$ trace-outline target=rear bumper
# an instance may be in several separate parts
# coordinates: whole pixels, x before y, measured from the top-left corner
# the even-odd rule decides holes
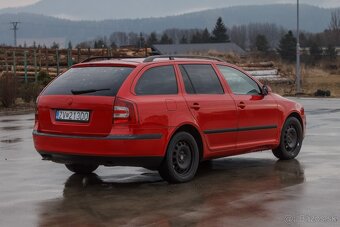
[[[158,169],[164,157],[155,157],[157,156],[151,157],[115,157],[93,156],[72,155],[68,154],[55,153],[40,151],[38,151],[44,160],[51,161],[58,163],[65,164],[72,164],[76,163],[96,165],[113,166],[129,166],[144,167],[152,169]]]
[[[33,130],[33,136],[34,144],[37,151],[42,155],[44,159],[62,163],[79,162],[87,162],[96,163],[102,165],[106,165],[115,166],[120,165],[149,167],[150,161],[156,163],[158,159],[162,160],[164,156],[165,141],[163,134],[115,135],[110,135],[106,137],[77,136],[71,135],[65,135],[44,133]]]

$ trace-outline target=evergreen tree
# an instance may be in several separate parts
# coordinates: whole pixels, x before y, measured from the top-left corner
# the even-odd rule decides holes
[[[265,35],[258,35],[256,38],[256,42],[255,42],[257,50],[261,52],[267,52],[269,48],[268,43],[268,41]]]
[[[227,33],[227,29],[223,22],[222,18],[220,16],[217,20],[215,27],[212,33],[213,33],[212,41],[218,43],[226,42],[230,42],[229,37]]]
[[[209,43],[211,40],[211,35],[207,28],[205,28],[201,35],[201,42],[204,43]]]
[[[323,52],[322,48],[318,45],[318,43],[314,41],[314,43],[313,41],[310,47],[310,54],[313,60],[316,61],[320,60],[322,56]]]
[[[198,31],[194,33],[191,39],[190,43],[202,43],[202,34]]]
[[[72,44],[70,40],[68,43],[68,49],[72,49]]]
[[[188,40],[186,36],[184,35],[183,35],[180,41],[181,44],[187,44],[188,42]]]
[[[99,39],[95,41],[94,44],[94,48],[96,49],[107,48],[107,46],[103,39]]]
[[[169,37],[166,33],[164,33],[161,38],[160,43],[163,44],[172,44],[173,42],[174,41],[170,38]]]
[[[156,44],[158,43],[157,34],[154,32],[152,32],[148,38],[147,41],[147,45],[149,46],[153,46],[151,45]]]
[[[280,54],[282,59],[289,61],[295,61],[296,59],[296,47],[297,41],[292,32],[293,31],[290,31],[282,37],[279,43],[279,47],[278,51]]]
[[[54,49],[58,49],[59,48],[59,44],[55,42],[53,42],[51,48]]]
[[[117,49],[117,46],[115,42],[113,40],[110,45],[111,48],[116,49]]]
[[[305,33],[303,32],[301,32],[300,35],[300,46],[303,47],[307,47],[308,45],[308,38],[307,38]]]

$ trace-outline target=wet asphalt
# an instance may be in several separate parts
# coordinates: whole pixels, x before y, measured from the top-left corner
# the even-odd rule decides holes
[[[307,134],[300,154],[296,160],[288,161],[277,161],[270,151],[220,159],[205,163],[201,166],[195,179],[189,183],[177,185],[170,185],[162,181],[158,173],[141,168],[119,167],[101,167],[93,174],[89,176],[72,175],[63,165],[42,161],[34,148],[31,135],[34,119],[34,114],[6,116],[0,117],[0,226],[145,226],[293,226],[340,226],[340,99],[298,99],[305,107],[307,115]]]

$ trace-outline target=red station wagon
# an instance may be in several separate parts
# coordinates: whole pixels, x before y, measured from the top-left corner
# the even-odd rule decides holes
[[[200,162],[217,158],[271,149],[276,157],[284,160],[293,159],[299,154],[305,132],[306,119],[303,106],[271,92],[269,87],[261,83],[238,67],[215,58],[192,56],[153,56],[143,59],[115,59],[107,57],[91,58],[74,66],[47,86],[38,98],[35,125],[33,133],[35,147],[44,159],[64,164],[71,171],[81,174],[87,174],[96,170],[99,165],[112,166],[139,166],[159,171],[162,178],[171,183],[189,182],[195,175]]]

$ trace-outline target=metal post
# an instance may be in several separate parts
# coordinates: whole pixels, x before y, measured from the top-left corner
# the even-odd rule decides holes
[[[77,62],[80,63],[80,60],[81,50],[82,49],[78,48],[77,53]]]
[[[34,57],[33,55],[34,59],[34,63],[35,77],[35,82],[36,84],[38,80],[37,65],[37,55],[36,48],[34,48],[34,53],[33,51]]]
[[[56,57],[57,71],[57,77],[59,74],[60,68],[59,55],[59,51],[57,47],[56,50]]]
[[[24,76],[25,84],[29,83],[28,82],[28,77],[27,62],[27,51],[24,51]]]
[[[7,74],[8,72],[8,63],[7,50],[5,50],[5,70]]]
[[[45,48],[45,60],[46,70],[47,74],[49,71],[49,59],[48,50],[46,46]]]
[[[42,65],[42,54],[40,46],[38,51],[39,55],[39,71],[41,71]]]
[[[16,53],[14,49],[13,54],[13,68],[14,76],[16,76]]]
[[[301,92],[301,74],[300,67],[300,17],[299,0],[297,0],[297,38],[296,55],[296,90],[297,94],[300,94]]]
[[[15,31],[14,32],[14,47],[17,47],[17,32],[19,28],[18,29],[18,24],[20,24],[20,22],[16,22],[17,21],[13,22],[10,22],[10,23],[12,26],[11,30]]]
[[[73,65],[72,54],[72,49],[68,48],[67,52],[68,66],[69,67],[71,67]]]

